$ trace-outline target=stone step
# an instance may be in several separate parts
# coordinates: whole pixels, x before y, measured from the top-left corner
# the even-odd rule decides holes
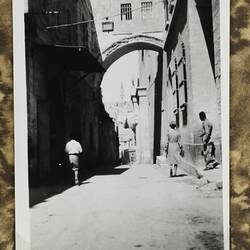
[[[165,156],[157,156],[156,159],[156,165],[161,166],[167,166],[168,164]]]

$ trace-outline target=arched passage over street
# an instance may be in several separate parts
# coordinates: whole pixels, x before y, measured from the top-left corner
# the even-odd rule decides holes
[[[160,131],[158,124],[160,124],[158,120],[159,117],[161,123],[161,116],[152,115],[152,122],[149,122],[148,99],[146,92],[147,87],[147,83],[148,83],[146,79],[141,79],[141,84],[137,86],[132,98],[134,103],[137,103],[138,113],[138,122],[139,126],[137,126],[136,131],[137,143],[136,154],[138,157],[138,162],[143,163],[151,163],[154,161],[155,155],[159,155],[159,152],[155,149],[158,144],[160,149],[160,133],[157,139],[157,143],[149,140],[150,131],[156,131],[156,127]],[[141,35],[137,35],[133,36],[130,36],[117,41],[112,44],[102,52],[103,61],[103,65],[106,70],[117,60],[127,54],[134,51],[139,50],[149,50],[158,53],[155,63],[160,66],[156,69],[154,81],[157,86],[161,88],[162,74],[161,67],[159,62],[162,60],[163,42],[162,40],[156,37]],[[152,106],[154,110],[154,113],[161,114],[161,107],[153,100],[154,104]],[[155,95],[156,91],[150,94]],[[157,95],[162,92],[158,91]],[[161,98],[157,98],[157,100],[161,100]],[[161,104],[161,101],[158,103]]]
[[[163,42],[161,39],[150,36],[141,35],[137,35],[135,36],[131,36],[120,40],[115,42],[112,44],[102,52],[103,61],[103,65],[106,70],[117,60],[124,55],[130,52],[137,50],[152,50],[157,52],[161,52],[163,49]]]

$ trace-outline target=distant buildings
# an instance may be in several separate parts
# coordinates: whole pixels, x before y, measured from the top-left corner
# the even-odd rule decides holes
[[[137,113],[135,113],[132,103],[133,102],[127,102],[125,101],[123,102],[105,103],[105,107],[106,111],[107,111],[115,124],[117,135],[118,133],[119,141],[119,156],[123,163],[127,163],[129,162],[128,155],[128,150],[135,150],[136,144],[136,135],[134,130],[133,132],[133,126],[137,121]]]

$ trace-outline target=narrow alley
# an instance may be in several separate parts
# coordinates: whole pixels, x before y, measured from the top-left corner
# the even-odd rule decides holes
[[[223,249],[222,208],[222,191],[213,189],[207,185],[201,185],[198,180],[179,172],[179,176],[175,178],[169,178],[169,168],[155,165],[135,165],[130,167],[122,165],[112,169],[103,170],[90,178],[83,181],[80,186],[74,186],[59,193],[55,193],[31,207],[31,215],[32,249],[75,250],[83,250],[151,249],[183,250],[188,249]],[[44,189],[40,188],[30,190],[35,200],[38,192],[49,193],[50,186]]]
[[[177,250],[192,249],[223,249],[223,214],[222,203],[223,173],[228,167],[222,159],[221,108],[220,30],[220,1],[210,0],[152,0],[148,1],[98,0],[67,1],[61,0],[28,0],[24,15],[25,29],[28,158],[23,170],[29,192],[26,196],[28,210],[31,214],[30,233],[26,239],[32,250],[126,250],[137,248]]]

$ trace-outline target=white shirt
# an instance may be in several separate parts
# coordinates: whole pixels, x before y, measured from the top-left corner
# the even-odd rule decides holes
[[[69,154],[77,154],[82,153],[82,148],[79,142],[78,142],[74,140],[70,140],[66,145],[65,148],[65,152]]]

